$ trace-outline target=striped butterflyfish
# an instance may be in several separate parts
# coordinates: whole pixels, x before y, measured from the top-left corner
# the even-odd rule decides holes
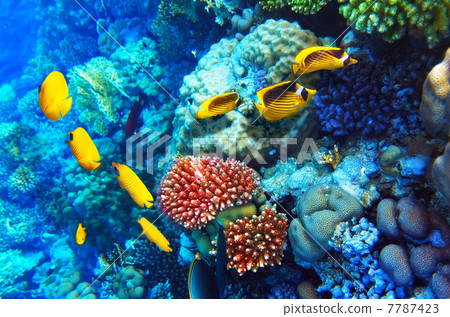
[[[68,145],[70,145],[72,153],[78,162],[85,170],[90,171],[94,170],[95,172],[100,166],[100,156],[98,151],[94,143],[87,132],[87,131],[80,127],[69,133],[69,138]]]
[[[121,189],[126,189],[134,201],[141,207],[152,208],[154,199],[151,194],[148,190],[144,184],[134,172],[126,165],[113,162],[112,164],[119,183]]]
[[[254,104],[264,118],[269,121],[277,121],[289,116],[293,115],[303,108],[316,92],[316,91],[305,88],[297,83],[292,81],[287,81],[269,86],[262,89],[257,92],[258,98],[262,105],[255,103]]]
[[[294,75],[300,75],[320,70],[332,70],[357,63],[357,61],[349,56],[344,50],[340,48],[321,46],[314,46],[300,51],[296,56],[295,59],[296,64],[291,66],[291,70]]]
[[[211,117],[227,113],[233,110],[243,103],[243,99],[242,101],[236,92],[230,92],[213,97],[206,100],[202,103],[199,109],[196,114],[197,118],[200,119]]]
[[[69,97],[69,92],[68,88],[67,83],[62,73],[55,71],[49,74],[44,81],[38,88],[38,99],[40,108],[46,117],[50,120],[54,121],[58,121],[68,113],[71,107],[72,103],[72,97]]]

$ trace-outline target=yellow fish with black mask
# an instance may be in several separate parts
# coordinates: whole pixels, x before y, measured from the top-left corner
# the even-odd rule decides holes
[[[238,94],[234,92],[230,92],[213,97],[206,100],[202,103],[200,107],[201,109],[197,111],[196,116],[198,119],[202,119],[215,116],[222,114],[225,114],[235,109],[239,106],[244,102],[238,95]]]
[[[64,117],[69,111],[71,107],[72,103],[72,97],[69,97],[69,92],[68,88],[67,83],[62,73],[55,71],[49,74],[44,81],[38,88],[39,95],[38,99],[40,108],[44,114],[48,119],[53,121],[57,121]]]
[[[350,57],[344,50],[340,48],[321,46],[315,46],[313,47],[307,48],[300,51],[295,58],[296,65],[291,65],[291,70],[294,75],[301,75],[320,70],[331,70],[358,63],[358,61]]]
[[[292,81],[287,81],[269,86],[262,89],[256,93],[261,104],[254,103],[260,114],[262,116],[269,121],[277,121],[289,116],[296,114],[300,110],[308,103],[315,94],[317,90],[312,90],[305,88],[297,83]]]

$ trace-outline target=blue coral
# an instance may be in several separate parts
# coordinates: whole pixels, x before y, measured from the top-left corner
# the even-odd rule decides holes
[[[337,136],[344,136],[358,131],[364,136],[368,136],[384,134],[389,131],[403,133],[419,128],[417,110],[421,99],[420,93],[422,84],[430,67],[430,58],[418,51],[412,51],[407,57],[402,52],[392,52],[379,60],[372,60],[370,56],[366,54],[357,55],[358,63],[345,68],[324,73],[314,100],[315,110],[319,117],[322,131]]]

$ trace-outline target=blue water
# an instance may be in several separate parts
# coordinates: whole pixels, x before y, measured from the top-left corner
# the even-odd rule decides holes
[[[449,209],[449,118],[433,116],[433,105],[448,114],[450,72],[442,71],[443,82],[431,82],[428,73],[443,60],[450,41],[447,32],[436,33],[436,42],[431,43],[408,27],[393,44],[374,30],[370,35],[352,27],[339,12],[340,3],[331,2],[312,16],[295,12],[287,5],[275,11],[263,10],[257,1],[224,1],[225,6],[207,8],[205,1],[139,1],[101,0],[92,1],[2,1],[0,8],[0,262],[0,298],[189,298],[189,278],[193,297],[254,298],[449,298],[450,264],[444,255],[450,244]],[[308,104],[297,94],[296,110],[275,121],[258,111],[252,103],[264,103],[256,92],[284,81],[299,79],[290,74],[297,52],[311,46],[342,47],[357,63],[300,76],[299,83],[310,91]],[[46,118],[51,110],[38,106],[45,97],[37,89],[53,70],[63,74],[73,103],[68,114],[56,122]],[[204,100],[230,92],[236,93],[245,104],[202,120],[196,114]],[[152,195],[145,198],[148,208],[130,195],[132,188],[121,183],[128,170],[114,170],[112,163],[126,164]],[[98,149],[101,166],[94,172],[76,154],[75,147]],[[171,253],[154,236],[149,241],[137,220],[147,218],[170,243]],[[70,134],[81,126],[94,143],[70,144]],[[244,239],[238,234],[241,221],[253,223],[255,227]],[[218,156],[224,161],[209,166],[207,156]],[[85,230],[85,241],[79,245],[80,223]],[[57,90],[46,97],[67,98]],[[437,259],[436,263],[421,261],[428,256]],[[182,162],[193,167],[180,172]],[[272,229],[259,236],[264,225]],[[56,84],[47,82],[45,90]],[[241,255],[244,265],[238,270]],[[203,260],[194,260],[197,252]],[[201,219],[207,212],[212,218]],[[436,91],[444,91],[441,99]]]

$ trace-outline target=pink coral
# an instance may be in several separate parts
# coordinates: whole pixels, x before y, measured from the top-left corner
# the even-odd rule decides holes
[[[254,216],[250,219],[246,218],[237,220],[235,223],[230,222],[225,231],[229,261],[227,266],[235,268],[240,275],[250,270],[256,272],[259,267],[263,267],[267,265],[281,264],[281,260],[283,256],[283,248],[286,240],[287,228],[288,228],[286,216],[283,214],[278,214],[274,211],[270,209],[266,209],[260,216]]]
[[[244,164],[233,159],[223,161],[216,157],[202,157],[198,158],[191,156],[178,159],[163,180],[159,190],[160,201],[159,205],[163,212],[189,229],[202,227],[215,218],[216,213],[230,207],[247,203],[251,200],[259,184],[260,180],[255,171]]]

